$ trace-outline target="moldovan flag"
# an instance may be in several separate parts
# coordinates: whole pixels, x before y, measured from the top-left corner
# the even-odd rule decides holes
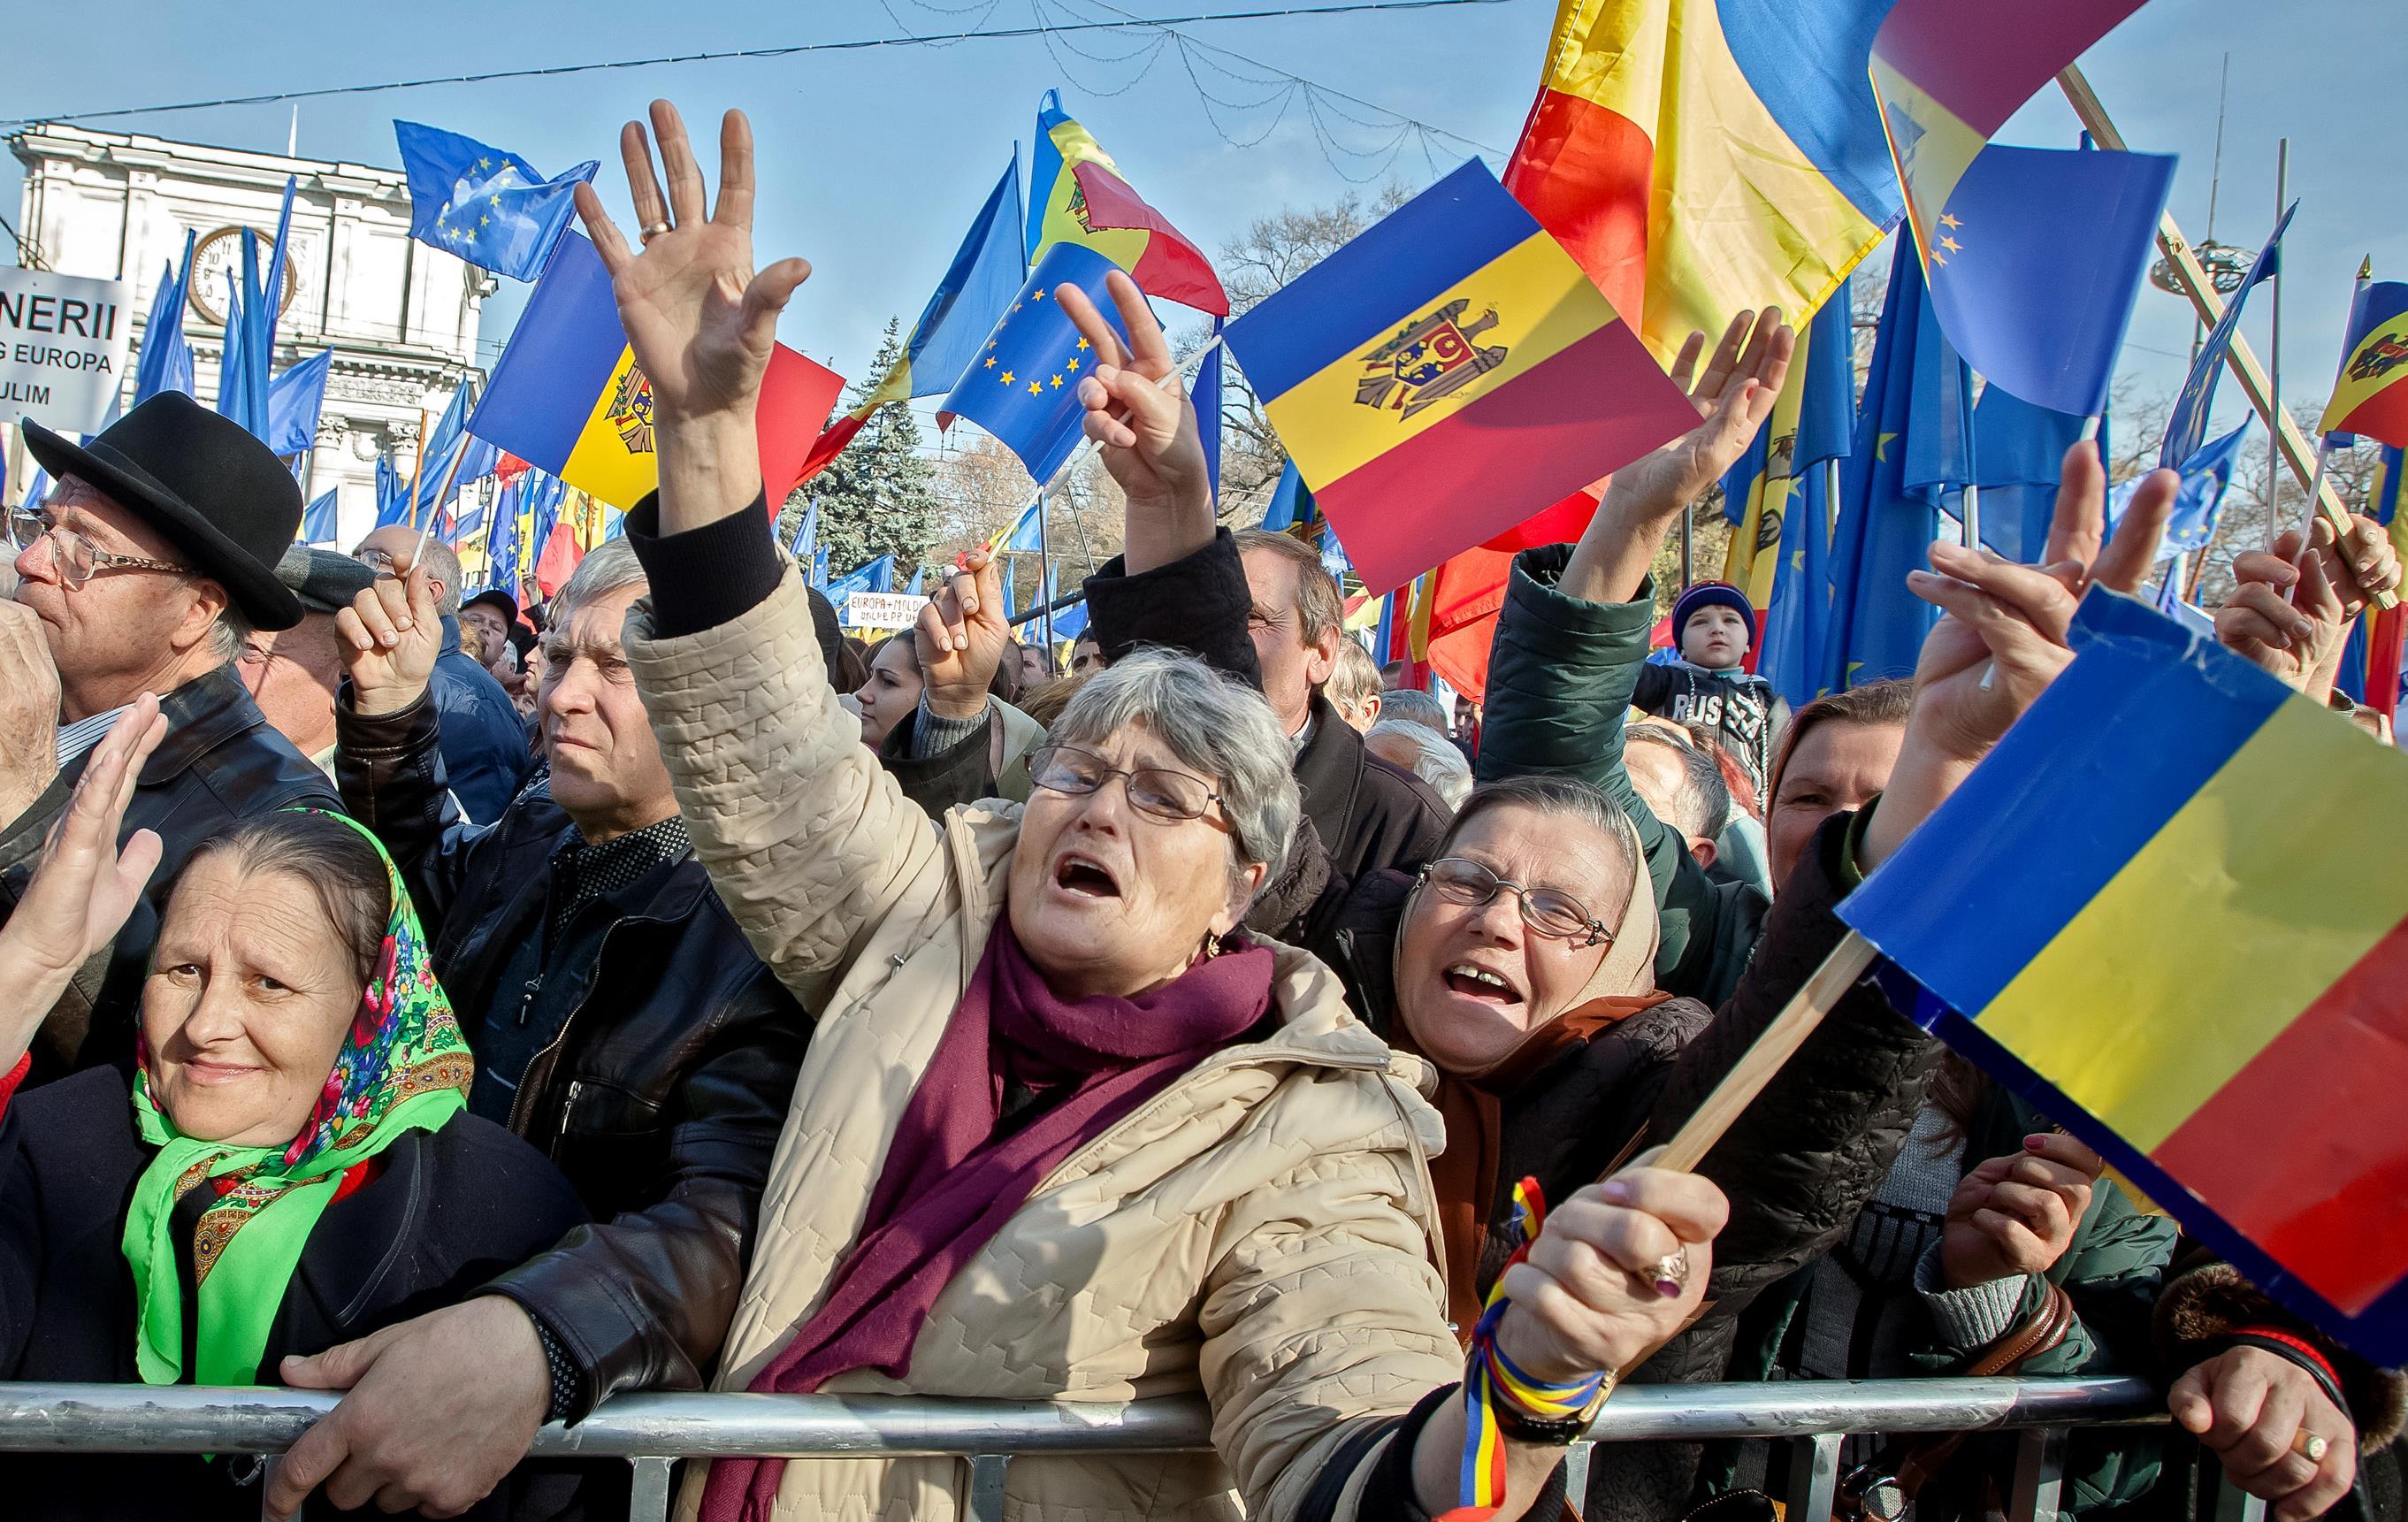
[[[1202,251],[1134,192],[1093,136],[1061,108],[1057,92],[1049,90],[1041,99],[1036,128],[1025,249],[1028,265],[1036,266],[1047,246],[1068,242],[1091,248],[1127,272],[1141,291],[1220,317],[1230,311],[1226,295]]]
[[[2394,447],[2408,447],[2408,283],[2383,281],[2365,284],[2354,301],[2343,368],[2317,432],[2364,435]]]
[[[619,321],[609,275],[589,239],[572,230],[561,237],[472,418],[469,432],[622,511],[631,509],[658,483],[651,386],[637,364]],[[774,511],[797,479],[804,460],[838,399],[844,381],[833,372],[780,345],[767,366],[757,413],[760,463],[769,507]]]
[[[2261,1287],[2373,1362],[2390,1368],[2408,1357],[2408,1134],[2396,1114],[2408,1073],[2408,757],[2140,601],[2094,590],[2079,607],[2071,630],[2076,658],[1963,784],[1838,912],[1851,926],[1946,1005],[1917,1017],[2091,1146]]]
[[[1473,160],[1416,197],[1227,326],[1226,340],[1369,593],[1386,593],[1696,425],[1696,410],[1565,251]]]

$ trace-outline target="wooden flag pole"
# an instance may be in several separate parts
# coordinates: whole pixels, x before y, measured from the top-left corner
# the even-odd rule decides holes
[[[410,489],[408,525],[414,528],[418,526],[418,496],[427,443],[429,425],[427,409],[422,407],[420,416],[420,427],[414,455]]]
[[[443,503],[450,497],[454,481],[467,452],[466,438],[464,435],[440,488],[434,507],[428,513],[413,552],[412,560],[413,568],[422,562],[425,548],[437,524],[440,519]],[[413,495],[413,513],[417,503]]]
[[[1878,955],[1872,943],[1851,929],[1818,968],[1649,1166],[1693,1172],[1722,1136],[1831,1011]]]
[[[2244,339],[2236,332],[2227,354],[2227,364],[2264,422],[2283,460],[2304,489],[2315,477],[2315,452],[2294,420],[2275,404],[2269,378]],[[2212,325],[2224,315],[2224,303],[2170,213],[2162,213],[2157,241],[2200,320]],[[2077,65],[2070,65],[2057,75],[2057,83],[2085,126],[2103,150],[2122,151],[2128,147]],[[2323,483],[2312,506],[2325,515],[2339,538],[2348,532],[2348,513],[2329,483]],[[2386,610],[2399,605],[2399,596],[2386,591],[2374,596],[2373,606]]]

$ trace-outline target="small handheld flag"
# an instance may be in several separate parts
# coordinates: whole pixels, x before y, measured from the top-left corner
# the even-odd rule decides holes
[[[2408,282],[2380,281],[2365,284],[2355,296],[2344,348],[2344,358],[2332,395],[2318,425],[2319,433],[2362,435],[2393,446],[2408,446]]]
[[[1226,338],[1370,593],[1386,593],[1449,557],[1507,531],[1547,506],[1696,425],[1696,410],[1567,253],[1476,160],[1454,172],[1228,325]]]
[[[573,231],[561,237],[467,427],[473,434],[622,511],[633,508],[658,481],[651,389],[621,326],[608,272],[588,238]],[[842,378],[781,345],[772,352],[756,412],[761,470],[770,509],[781,504],[842,388]]]
[[[600,164],[591,160],[547,179],[520,157],[452,132],[397,120],[393,122],[412,203],[412,237],[473,265],[524,281],[538,277],[574,213],[573,188],[593,179]]]
[[[2374,1363],[2393,1367],[2408,1356],[2408,1213],[2400,1207],[2408,1141],[2394,1113],[2408,1083],[2408,1004],[2398,994],[2408,967],[2408,757],[2138,600],[2094,590],[2078,608],[2071,633],[2076,657],[1954,795],[1838,911],[1846,922],[1945,1004],[1922,1021],[2089,1144],[2257,1285]]]
[[[1097,355],[1052,296],[1058,285],[1074,284],[1083,290],[1125,345],[1128,338],[1104,282],[1116,266],[1103,254],[1076,243],[1057,243],[1047,249],[1017,297],[995,327],[978,359],[972,362],[941,407],[979,424],[1017,455],[1041,487],[1063,467],[1081,439],[1085,409],[1077,399],[1078,383],[1092,372]]]
[[[2252,288],[2279,272],[2282,239],[2299,205],[2296,200],[2282,214],[2272,234],[2253,262],[2243,280],[2228,300],[2224,311],[2207,336],[2193,362],[2170,417],[2158,461],[2160,467],[2178,468],[2204,445],[2211,404],[2241,315]]]

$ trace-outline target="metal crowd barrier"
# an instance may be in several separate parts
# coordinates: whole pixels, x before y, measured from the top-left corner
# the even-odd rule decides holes
[[[738,1394],[620,1396],[575,1428],[545,1427],[535,1443],[537,1456],[623,1458],[633,1466],[631,1522],[663,1522],[670,1507],[673,1461],[684,1457],[772,1455],[796,1459],[878,1457],[952,1457],[968,1465],[968,1522],[1002,1522],[1007,1466],[1016,1455],[1199,1451],[1209,1448],[1210,1414],[1200,1399],[1116,1404]],[[1591,1430],[1592,1442],[1768,1438],[1794,1443],[1786,1515],[1806,1520],[1830,1517],[1844,1437],[1858,1432],[2019,1431],[2009,1522],[2054,1522],[2059,1512],[2067,1436],[2073,1428],[2164,1424],[2163,1398],[2140,1379],[1939,1379],[1633,1386],[1616,1392]],[[337,1402],[334,1393],[171,1386],[0,1383],[0,1451],[280,1454]],[[2228,1487],[2218,1522],[2259,1522],[2264,1506]],[[1584,1442],[1569,1456],[1570,1494],[1584,1494],[1592,1449]]]

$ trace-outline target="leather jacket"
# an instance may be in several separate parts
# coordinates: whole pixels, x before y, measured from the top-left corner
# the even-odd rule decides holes
[[[121,840],[145,827],[159,833],[163,858],[111,949],[89,961],[46,1019],[33,1047],[31,1085],[85,1068],[132,1060],[136,1012],[164,907],[179,873],[197,847],[233,823],[294,806],[340,811],[340,803],[323,773],[266,722],[231,663],[188,681],[161,697],[168,733],[146,764],[123,817]],[[37,861],[47,832],[64,811],[91,752],[68,764],[23,816],[0,826],[0,923],[13,911]]]
[[[526,1065],[509,1122],[568,1177],[596,1221],[488,1287],[521,1303],[576,1360],[583,1376],[570,1420],[621,1388],[699,1388],[716,1359],[735,1309],[765,1181],[811,1029],[809,1018],[746,943],[691,851],[605,896],[606,914],[579,914],[553,944],[544,940],[555,854],[577,840],[576,826],[540,782],[528,785],[492,826],[466,826],[448,798],[432,701],[373,719],[354,711],[347,686],[338,698],[337,774],[346,800],[394,854],[434,943],[434,962],[473,1049],[519,1011],[520,988],[503,985],[504,967],[526,942],[543,944],[541,981],[568,1012],[556,1038]]]

